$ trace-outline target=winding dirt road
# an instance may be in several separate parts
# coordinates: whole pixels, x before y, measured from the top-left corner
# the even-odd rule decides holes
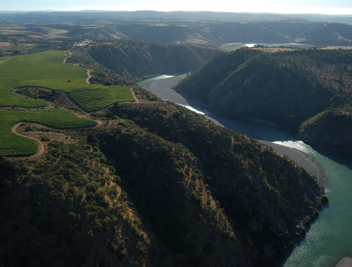
[[[90,73],[90,69],[87,69],[87,76],[89,76],[85,79],[87,83],[91,83],[89,81],[91,77]]]
[[[69,54],[65,59],[64,57],[63,63],[66,63],[67,59],[73,54],[71,53],[73,52],[69,51],[68,50]]]
[[[45,147],[43,143],[35,138],[27,136],[20,134],[16,131],[18,127],[22,124],[23,124],[23,122],[19,122],[12,126],[11,131],[13,133],[20,136],[31,139],[35,141],[37,141],[36,142],[38,146],[38,150],[35,152],[36,153],[30,156],[25,158],[36,158],[41,156],[45,151]]]

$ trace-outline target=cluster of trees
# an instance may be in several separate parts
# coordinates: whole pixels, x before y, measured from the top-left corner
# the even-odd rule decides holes
[[[14,266],[42,264],[51,265],[55,263],[62,265],[70,265],[81,264],[92,261],[89,257],[90,250],[94,252],[94,245],[105,247],[116,260],[125,261],[127,256],[137,262],[146,262],[147,251],[143,236],[144,226],[133,208],[129,203],[126,192],[121,189],[121,178],[117,176],[113,167],[106,166],[106,158],[99,150],[90,146],[65,145],[55,140],[49,143],[49,150],[44,159],[30,161],[11,161],[1,158],[0,165],[2,172],[0,179],[1,183],[0,190],[2,190],[0,208],[2,213],[0,224],[8,230],[6,235],[1,239],[0,244],[2,248],[8,245],[6,240],[11,240],[12,244],[11,248],[0,254],[2,264]],[[22,200],[12,200],[16,190],[21,194]],[[95,261],[103,260],[101,255],[97,255]],[[13,203],[9,206],[5,204],[9,199]],[[29,216],[25,216],[25,209],[29,210]],[[46,244],[45,247],[35,245],[39,243]],[[122,236],[116,235],[120,231],[124,232]],[[13,213],[12,208],[18,212]]]

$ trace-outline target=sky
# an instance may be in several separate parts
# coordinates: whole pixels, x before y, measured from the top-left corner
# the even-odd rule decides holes
[[[57,1],[39,0],[14,0],[10,1],[1,1],[0,11],[37,11],[44,10],[67,11],[94,10],[134,11],[139,10],[170,11],[200,11],[233,12],[255,12],[274,13],[297,14],[309,13],[320,14],[329,14],[352,15],[352,1],[350,0],[266,0],[218,0],[214,1],[198,0],[176,0],[172,1],[168,0],[86,0],[61,0]]]

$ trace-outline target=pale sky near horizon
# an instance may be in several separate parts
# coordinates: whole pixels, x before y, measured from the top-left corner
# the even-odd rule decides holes
[[[321,14],[329,14],[352,15],[352,0],[337,0],[333,1],[329,0],[258,0],[242,1],[218,0],[214,1],[198,0],[174,0],[176,1],[163,0],[73,0],[47,1],[49,0],[12,0],[0,4],[0,11],[41,11],[45,10],[64,11],[95,10],[129,11],[144,10],[167,11],[190,11],[243,12],[256,12],[275,13],[298,14],[308,13]]]

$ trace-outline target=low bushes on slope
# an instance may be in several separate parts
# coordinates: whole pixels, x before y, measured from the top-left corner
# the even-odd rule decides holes
[[[233,220],[235,232],[244,233],[239,235],[243,242],[247,242],[249,234],[253,243],[252,251],[261,251],[264,246],[269,246],[279,255],[289,248],[296,237],[296,225],[300,224],[299,216],[303,216],[303,212],[314,218],[317,214],[314,207],[318,206],[320,189],[316,181],[304,170],[286,158],[279,155],[267,147],[254,140],[226,129],[220,128],[203,117],[188,111],[184,108],[165,103],[156,104],[147,106],[117,105],[111,110],[114,114],[132,120],[141,127],[167,140],[181,144],[190,150],[203,166],[204,170],[202,174],[203,180],[207,183],[212,194],[218,200],[228,216]],[[300,207],[302,215],[298,215],[297,210],[298,205]],[[259,262],[269,260],[262,257]],[[281,221],[280,227],[276,222]],[[312,201],[307,202],[306,197]]]
[[[105,266],[109,264],[127,266],[129,261],[145,263],[151,258],[150,252],[159,247],[158,241],[151,235],[141,221],[129,200],[128,196],[121,186],[121,178],[115,174],[114,169],[105,165],[106,159],[102,153],[90,146],[65,145],[61,142],[54,141],[49,144],[49,151],[45,158],[28,162],[0,159],[0,188],[1,192],[0,201],[0,209],[1,213],[0,224],[5,233],[0,240],[0,262],[6,266],[42,266],[62,265],[76,266],[84,264],[93,266],[97,264]],[[7,242],[11,242],[11,247],[7,246]],[[149,246],[152,241],[154,247]]]

